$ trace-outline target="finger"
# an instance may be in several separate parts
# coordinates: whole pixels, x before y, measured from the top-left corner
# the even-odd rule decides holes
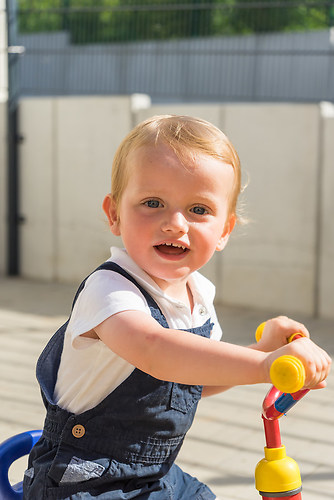
[[[305,337],[310,338],[310,334],[307,328],[301,323],[297,323],[296,326],[298,332],[302,333]]]
[[[315,386],[311,387],[311,390],[323,389],[324,388],[328,385],[327,384],[326,380],[324,380]]]
[[[308,330],[305,325],[297,321],[286,318],[286,328],[287,332],[292,334],[296,333],[300,333],[305,337],[310,338],[310,334]]]
[[[280,316],[276,318],[281,328],[285,330],[285,332],[287,339],[293,334],[296,333],[300,333],[305,337],[310,338],[310,334],[308,330],[305,326],[305,325],[286,316]]]
[[[331,359],[325,351],[315,344],[311,343],[310,346],[312,350],[313,359],[308,361],[308,369],[309,373],[308,382],[307,382],[310,388],[316,387],[320,384],[325,381],[329,374],[331,365]]]

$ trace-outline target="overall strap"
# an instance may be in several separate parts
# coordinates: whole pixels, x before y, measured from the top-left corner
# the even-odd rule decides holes
[[[52,402],[55,380],[57,379],[57,375],[62,353],[64,340],[64,336],[69,320],[69,318],[57,331],[52,337],[47,344],[39,357],[36,368],[36,374],[43,393],[48,402]],[[83,289],[88,278],[95,272],[101,270],[106,270],[113,271],[123,276],[134,284],[142,294],[146,300],[152,316],[160,325],[167,328],[169,327],[166,319],[158,305],[148,293],[134,278],[118,265],[112,262],[107,261],[100,266],[83,280],[78,289],[75,295],[72,306],[72,311],[80,293]]]
[[[139,290],[145,298],[150,309],[152,317],[162,326],[168,328],[168,324],[166,319],[158,305],[150,295],[132,276],[116,263],[110,261],[106,261],[91,273],[92,274],[97,271],[102,270],[106,270],[113,271],[121,275],[133,283]],[[90,275],[81,283],[78,289],[74,298],[72,306],[72,311],[78,297],[80,293],[83,289],[87,280]]]

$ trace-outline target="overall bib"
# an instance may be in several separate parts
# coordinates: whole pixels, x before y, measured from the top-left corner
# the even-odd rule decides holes
[[[145,500],[212,500],[216,498],[209,488],[181,470],[174,462],[186,434],[192,423],[198,402],[201,398],[202,386],[192,386],[158,380],[136,368],[127,379],[95,407],[80,414],[70,413],[55,404],[53,396],[68,320],[53,336],[42,353],[37,364],[37,376],[47,413],[42,436],[30,453],[28,467],[24,479],[24,500],[54,499]],[[159,307],[150,295],[125,271],[115,263],[107,262],[98,268],[118,272],[135,284],[144,296],[154,318],[164,327],[168,328],[167,322]],[[209,337],[212,325],[208,320],[202,327],[186,330],[202,336]],[[80,286],[76,294],[73,305],[84,286],[86,279]]]

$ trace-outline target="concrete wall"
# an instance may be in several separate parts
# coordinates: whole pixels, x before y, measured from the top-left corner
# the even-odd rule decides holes
[[[112,158],[118,144],[132,126],[129,97],[103,98],[90,98],[24,99],[20,106],[20,131],[25,139],[20,149],[21,175],[21,206],[26,222],[22,228],[22,274],[28,277],[71,282],[79,280],[98,263],[108,257],[108,251],[112,239],[104,220],[101,208],[102,199],[110,190],[110,177]]]
[[[21,210],[26,219],[22,232],[22,273],[27,277],[71,282],[78,281],[109,255],[109,245],[121,242],[110,235],[101,208],[102,199],[109,190],[112,158],[118,144],[134,124],[151,115],[163,113],[179,113],[195,115],[211,121],[227,133],[239,152],[244,170],[244,182],[251,181],[243,196],[249,223],[235,231],[223,253],[218,253],[204,271],[217,285],[217,301],[236,305],[261,307],[286,313],[296,312],[334,317],[333,296],[334,270],[333,257],[334,247],[332,186],[333,182],[333,147],[334,119],[331,106],[306,105],[243,104],[239,105],[163,105],[135,110],[129,97],[93,98],[26,98],[20,102],[20,132],[25,138],[20,150],[22,177]]]
[[[7,235],[6,225],[7,209],[7,197],[6,193],[7,179],[6,173],[7,165],[7,150],[6,146],[7,130],[7,104],[6,100],[0,100],[0,274],[4,274],[6,269],[7,253],[6,237]]]
[[[6,9],[6,0],[0,0],[0,101],[6,100],[8,91],[7,70],[7,24]]]
[[[309,106],[269,105],[267,106],[243,106],[227,109],[225,118],[227,134],[231,137],[244,161],[244,167],[249,173],[250,183],[245,196],[249,214],[252,221],[247,228],[245,238],[235,238],[227,250],[222,272],[223,296],[232,303],[239,302],[252,306],[272,307],[277,303],[282,310],[287,310],[292,307],[297,311],[314,312],[315,262],[315,247],[317,208],[317,190],[319,135],[319,106]],[[245,127],[240,127],[240,123],[249,124]]]
[[[321,142],[321,180],[319,192],[319,199],[320,211],[318,223],[319,225],[319,246],[318,250],[319,254],[318,277],[318,315],[326,317],[334,317],[334,216],[334,198],[333,194],[334,184],[334,106],[326,104],[322,106],[322,127]]]

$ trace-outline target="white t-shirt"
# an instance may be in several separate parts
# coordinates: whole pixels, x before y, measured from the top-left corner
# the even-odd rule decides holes
[[[135,367],[117,355],[100,340],[80,336],[94,328],[110,316],[125,310],[137,310],[150,314],[150,310],[143,295],[133,283],[118,273],[107,270],[101,270],[92,274],[87,280],[76,302],[65,334],[64,343],[55,389],[55,401],[60,407],[77,414],[94,407],[113,391],[131,374]],[[220,340],[222,335],[213,304],[215,289],[214,285],[198,272],[193,273],[188,281],[194,299],[194,307],[192,312],[188,306],[165,294],[153,280],[130,258],[125,250],[112,247],[110,261],[115,262],[135,278],[138,283],[144,287],[157,303],[165,316],[170,328],[179,329],[186,329],[202,326],[209,317],[214,324],[211,336],[213,340]]]

